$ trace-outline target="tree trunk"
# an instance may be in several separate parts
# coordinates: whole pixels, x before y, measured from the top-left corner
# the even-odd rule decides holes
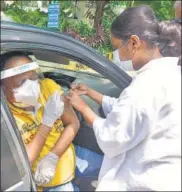
[[[96,8],[94,22],[94,28],[96,29],[96,33],[98,28],[102,22],[103,12],[104,14],[104,9],[105,5],[110,1],[106,0],[104,1],[96,1]]]
[[[5,11],[4,10],[6,6],[5,2],[3,1],[5,0],[1,0],[1,11]]]
[[[134,6],[135,1],[133,0],[131,0],[127,2],[127,8],[130,8]]]

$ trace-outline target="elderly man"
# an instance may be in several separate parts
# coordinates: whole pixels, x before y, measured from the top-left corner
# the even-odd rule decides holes
[[[40,71],[38,63],[32,60],[27,53],[15,51],[1,55],[1,85],[2,89],[6,95],[7,101],[15,119],[23,140],[34,176],[36,184],[41,187],[45,191],[76,191],[80,189],[73,183],[74,176],[89,176],[93,171],[97,176],[102,162],[102,156],[88,150],[72,144],[73,139],[76,135],[79,128],[79,123],[76,115],[73,109],[65,99],[63,95],[63,91],[61,87],[52,80],[44,78],[40,78]],[[98,159],[97,164],[93,160]]]

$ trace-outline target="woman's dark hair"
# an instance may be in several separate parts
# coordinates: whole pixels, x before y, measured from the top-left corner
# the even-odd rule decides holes
[[[137,35],[140,39],[145,40],[148,44],[150,46],[154,46],[158,45],[158,22],[153,11],[149,6],[145,5],[141,5],[141,6],[129,8],[124,11],[116,18],[112,24],[111,28],[111,32],[114,37],[115,35],[115,37],[123,40],[126,41],[133,35]]]
[[[150,48],[159,47],[160,51],[163,56],[180,56],[181,52],[181,32],[180,28],[181,26],[176,23],[168,22],[167,23],[163,22],[159,22],[156,18],[154,12],[149,6],[145,5],[140,5],[142,6],[134,7],[127,9],[123,12],[116,18],[112,24],[111,28],[111,32],[114,37],[127,41],[132,35],[137,35],[140,39],[145,41],[148,45]]]
[[[180,24],[181,25],[182,24],[182,20],[180,18],[176,18],[176,19],[171,20],[171,22]]]
[[[159,48],[161,53],[165,58],[165,56],[172,57],[179,57],[181,54],[181,26],[180,24],[169,21],[163,21],[158,23],[159,27],[159,32],[160,36],[159,38],[160,42],[159,43]]]
[[[13,52],[8,52],[0,55],[0,71],[4,70],[6,66],[7,63],[12,59],[17,58],[24,57],[30,60],[31,62],[32,60],[29,56],[27,52],[15,51],[11,51]]]

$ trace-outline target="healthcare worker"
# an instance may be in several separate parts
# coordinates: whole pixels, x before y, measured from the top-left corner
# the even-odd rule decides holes
[[[158,23],[159,27],[159,30],[162,30],[164,38],[160,38],[160,40],[159,49],[162,56],[170,56],[175,57],[173,56],[179,57],[181,54],[181,24],[180,26],[177,22],[171,21],[162,21]],[[131,76],[135,76],[136,74],[136,73],[131,62],[129,61],[121,61],[119,57],[119,53],[117,49],[108,55],[110,60],[111,60],[123,70],[129,74]],[[168,37],[168,41],[171,41],[171,46],[169,42],[167,42],[166,41]],[[169,40],[171,39],[172,37],[173,41]],[[166,46],[166,43],[168,44],[168,46]]]
[[[164,38],[160,38],[160,40],[159,49],[162,56],[170,56],[175,57],[173,56],[179,57],[181,54],[181,25],[177,24],[179,23],[168,21],[162,21],[158,23],[159,27],[159,31],[160,29],[164,34]],[[121,61],[119,57],[119,53],[117,49],[116,50],[111,53],[110,52],[109,59],[111,60],[116,64],[123,70],[127,72],[135,71],[134,70],[132,63],[129,61]],[[171,41],[171,47],[169,42],[167,42],[166,41],[168,37],[168,41]],[[169,46],[166,46],[166,42],[168,45]],[[170,40],[173,39],[173,41]]]
[[[42,191],[79,191],[78,187],[72,182],[76,175],[81,177],[88,176],[97,176],[102,162],[103,157],[87,149],[82,148],[78,146],[74,146],[72,142],[76,135],[79,128],[79,122],[75,113],[71,105],[66,100],[63,95],[63,91],[61,87],[52,80],[43,78],[43,74],[41,74],[39,66],[37,62],[32,60],[25,52],[14,51],[16,52],[9,52],[1,55],[1,85],[7,99],[10,108],[15,119],[23,139],[34,176],[36,184],[44,189]],[[91,174],[93,171],[95,175]]]
[[[73,85],[72,89],[67,97],[72,105],[81,112],[90,125],[92,125],[98,143],[104,154],[104,158],[100,173],[96,191],[181,191],[181,66],[177,65],[179,57],[162,57],[158,46],[165,43],[165,49],[171,48],[179,43],[174,40],[167,37],[165,42],[163,34],[165,32],[161,30],[152,10],[147,6],[142,6],[130,8],[126,10],[113,21],[111,28],[111,39],[114,46],[119,51],[120,60],[132,63],[134,69],[137,70],[137,75],[126,89],[122,91],[118,99],[109,97],[101,94],[90,88],[85,85]],[[81,98],[79,95],[84,95],[88,96],[98,103],[102,105],[106,118],[102,118],[95,114]]]

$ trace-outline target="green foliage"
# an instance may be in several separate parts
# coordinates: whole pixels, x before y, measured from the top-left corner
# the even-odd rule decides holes
[[[112,51],[112,46],[109,39],[110,35],[110,28],[113,21],[116,17],[116,12],[115,14],[114,8],[121,7],[121,6],[125,7],[138,6],[136,5],[146,4],[152,7],[156,14],[159,20],[168,20],[174,17],[173,5],[174,1],[170,0],[165,0],[161,1],[155,0],[142,0],[138,1],[138,0],[123,1],[111,1],[105,6],[104,10],[104,14],[102,20],[102,25],[107,35],[107,41],[101,45],[95,47],[101,54],[105,54]],[[59,31],[63,32],[68,29],[74,29],[83,38],[91,37],[95,34],[95,30],[90,25],[83,21],[78,21],[74,18],[76,11],[80,9],[75,6],[75,1],[65,1],[59,0],[61,8],[60,13],[60,20]],[[48,17],[47,13],[41,12],[38,9],[33,11],[31,10],[24,10],[23,6],[27,6],[27,2],[23,1],[16,1],[11,5],[6,7],[5,13],[18,23],[28,24],[33,25],[40,27],[47,27],[47,23]],[[37,1],[29,1],[31,5],[35,5]],[[95,16],[92,11],[91,16]]]
[[[89,37],[95,34],[95,29],[94,29],[91,27],[86,23],[82,21],[78,22],[75,26],[75,28],[76,32],[77,32],[83,37]]]
[[[129,1],[123,1],[119,0],[121,1],[110,1],[110,3],[109,4],[113,7],[117,7],[124,6],[128,7],[128,5]]]
[[[76,13],[76,11],[80,10],[79,9],[78,6],[75,7],[74,1],[62,1],[60,0],[60,4],[61,8],[60,13],[60,23],[59,28],[61,32],[64,32],[65,30],[75,28],[75,27],[77,23],[76,19],[74,19],[74,17]]]
[[[107,32],[107,33],[109,37],[110,29],[111,25],[116,16],[113,11],[114,8],[117,7],[122,6],[127,8],[133,6],[137,6],[143,4],[149,5],[154,11],[156,15],[159,20],[169,20],[173,18],[174,18],[174,12],[173,7],[174,1],[170,0],[161,1],[151,0],[147,0],[135,1],[129,0],[131,1],[110,1],[110,2],[105,8],[103,19],[102,23]],[[112,51],[112,47],[111,43],[100,46],[98,49],[99,51],[100,52],[105,55],[105,53],[110,52]]]
[[[158,0],[157,1],[151,0],[147,0],[143,1],[134,1],[134,6],[140,5],[142,4],[146,4],[150,6],[151,6],[151,7],[154,11],[156,15],[159,20],[169,20],[173,18],[174,16],[173,6],[174,2],[173,0],[158,1]]]
[[[38,9],[33,11],[31,10],[27,10],[27,11],[21,8],[22,7],[18,4],[14,4],[5,9],[5,14],[9,15],[15,22],[20,23],[32,25],[35,25],[39,27],[46,27],[47,25],[47,14],[43,12],[40,12]]]
[[[110,3],[105,6],[104,13],[102,21],[102,25],[104,28],[106,32],[108,38],[107,43],[104,44],[98,47],[98,51],[103,55],[105,55],[109,52],[111,52],[113,48],[112,47],[110,39],[110,31],[111,25],[114,20],[116,17],[116,15],[113,10],[115,9],[113,8],[120,5],[120,2],[116,1],[112,1],[112,3]]]
[[[112,44],[110,42],[99,46],[98,48],[97,46],[97,51],[101,54],[105,56],[107,56],[105,55],[113,50]]]
[[[60,13],[60,18],[68,19],[70,18],[74,18],[74,17],[76,13],[76,11],[80,10],[79,9],[78,6],[75,7],[74,1],[61,1],[59,2],[60,4],[60,8],[61,6]]]
[[[110,30],[110,27],[113,21],[116,17],[117,16],[114,11],[114,6],[116,5],[111,4],[107,4],[104,9],[104,12],[102,24],[105,28],[106,30]]]

